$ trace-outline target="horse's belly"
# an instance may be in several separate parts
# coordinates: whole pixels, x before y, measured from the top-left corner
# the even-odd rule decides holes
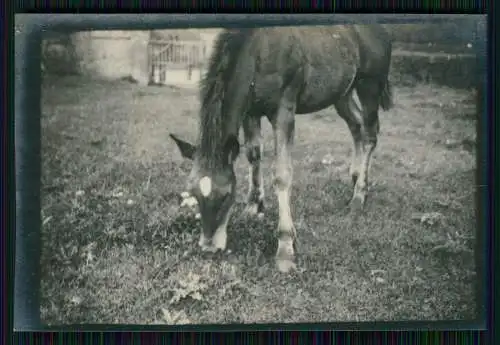
[[[301,89],[297,97],[296,114],[305,114],[319,111],[334,104],[339,98],[346,93],[352,82],[356,73],[356,67],[353,65],[338,64],[333,66],[317,66],[315,67],[307,66],[304,70],[302,85]],[[277,111],[280,102],[282,83],[282,76],[275,73],[267,75],[262,75],[257,78],[255,84],[254,110],[271,114]]]
[[[305,77],[304,87],[298,98],[297,103],[296,113],[301,114],[319,111],[333,104],[343,95],[347,92],[355,76],[355,68],[328,67],[323,69],[317,68],[310,68]]]
[[[276,111],[280,101],[280,90],[282,86],[282,82],[281,77],[273,74],[266,76],[259,76],[255,83],[255,90],[254,107],[257,111],[268,114],[270,115]]]

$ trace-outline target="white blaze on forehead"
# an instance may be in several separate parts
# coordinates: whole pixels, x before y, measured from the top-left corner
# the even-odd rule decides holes
[[[212,188],[212,181],[210,177],[206,176],[202,178],[201,178],[199,182],[199,187],[201,192],[204,197],[206,197],[211,194]]]

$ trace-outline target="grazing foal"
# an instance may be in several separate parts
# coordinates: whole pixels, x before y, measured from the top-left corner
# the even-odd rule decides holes
[[[355,212],[362,209],[366,198],[370,160],[377,143],[379,128],[378,108],[388,110],[392,104],[392,95],[388,77],[391,55],[391,42],[386,31],[379,25],[338,25],[334,26],[260,28],[226,31],[220,35],[215,44],[208,71],[201,83],[200,136],[196,147],[171,134],[183,156],[195,160],[187,184],[190,197],[194,197],[199,205],[203,229],[199,243],[203,250],[211,251],[224,250],[226,246],[228,222],[236,191],[236,181],[233,165],[240,151],[237,132],[243,127],[247,157],[250,164],[249,181],[250,185],[246,211],[261,215],[264,211],[264,196],[261,166],[262,147],[261,140],[261,117],[266,116],[273,126],[275,154],[274,189],[279,203],[278,244],[276,262],[280,271],[286,272],[294,267],[294,244],[296,233],[290,208],[290,194],[293,174],[291,154],[295,128],[295,115],[315,112],[333,105],[347,124],[354,141],[353,157],[350,169],[354,190],[350,206]]]

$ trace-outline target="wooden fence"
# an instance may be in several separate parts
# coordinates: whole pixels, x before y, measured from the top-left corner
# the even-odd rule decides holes
[[[204,71],[207,58],[205,42],[200,41],[151,40],[148,45],[149,66],[150,74],[150,82],[154,84],[171,84],[186,83],[193,84],[200,80]]]

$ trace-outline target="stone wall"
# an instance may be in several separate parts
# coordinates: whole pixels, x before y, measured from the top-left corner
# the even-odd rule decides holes
[[[149,39],[149,31],[88,31],[86,32],[79,32],[72,35],[72,40],[75,51],[77,69],[81,75],[95,76],[112,79],[131,77],[138,82],[142,84],[148,84],[148,67],[147,46]]]

